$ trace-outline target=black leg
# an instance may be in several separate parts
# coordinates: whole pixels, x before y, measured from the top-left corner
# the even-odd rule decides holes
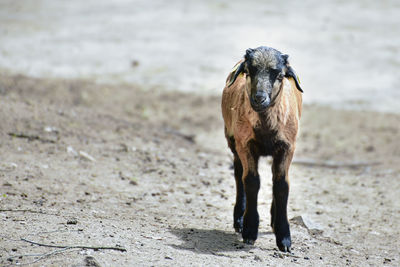
[[[235,156],[235,174],[237,189],[237,197],[234,212],[234,225],[235,229],[242,229],[242,236],[245,243],[253,244],[257,238],[259,222],[259,216],[257,210],[257,198],[260,185],[260,181],[258,173],[258,163],[259,155],[254,151],[254,147],[244,146],[241,145],[237,146],[233,137],[232,139],[228,139],[228,144]]]
[[[234,173],[236,184],[236,202],[234,208],[233,217],[234,223],[234,228],[236,232],[242,232],[243,226],[243,215],[245,210],[246,200],[244,192],[244,188],[242,180],[243,172],[243,167],[239,157],[236,150],[236,146],[234,137],[227,137],[228,142],[228,146],[229,146],[234,156]],[[226,134],[226,128],[225,131]]]
[[[291,243],[291,237],[290,232],[289,223],[287,219],[287,203],[289,190],[289,186],[284,177],[282,177],[273,183],[273,192],[274,204],[275,208],[273,208],[274,215],[273,216],[273,228],[276,238],[276,243],[278,247],[281,251],[290,251]]]
[[[287,217],[287,206],[289,191],[289,182],[288,171],[291,161],[293,154],[293,152],[282,151],[284,152],[274,155],[272,167],[273,177],[273,200],[271,208],[271,221],[272,227],[276,237],[276,243],[278,247],[281,251],[288,252],[290,251],[291,243],[291,239],[289,223]]]
[[[234,172],[236,183],[236,202],[234,208],[234,215],[233,213],[234,221],[234,227],[235,231],[241,233],[243,228],[243,216],[245,209],[246,201],[242,179],[243,172],[243,168],[239,158],[235,152],[234,157]]]
[[[244,216],[242,237],[244,242],[249,244],[253,244],[257,238],[258,234],[259,220],[259,215],[257,209],[257,199],[258,193],[260,186],[260,179],[258,173],[256,174],[249,173],[244,179],[244,185],[246,197],[246,208]]]

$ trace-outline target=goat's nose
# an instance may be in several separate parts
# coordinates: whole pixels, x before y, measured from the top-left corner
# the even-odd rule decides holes
[[[265,91],[257,91],[255,95],[254,100],[257,104],[260,104],[264,103],[267,99],[267,95]]]

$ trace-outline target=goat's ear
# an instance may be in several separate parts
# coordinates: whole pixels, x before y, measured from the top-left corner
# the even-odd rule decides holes
[[[238,76],[238,75],[242,73],[244,69],[244,65],[245,63],[244,61],[242,62],[241,63],[236,65],[233,69],[231,73],[230,78],[228,85],[229,88],[235,81]]]
[[[245,60],[247,60],[251,57],[255,50],[256,49],[248,48],[246,51],[245,57],[244,55]]]
[[[302,88],[301,88],[299,79],[294,70],[290,65],[288,59],[289,56],[285,54],[281,56],[284,59],[286,68],[286,72],[285,76],[288,77],[290,77],[294,79],[297,89],[301,92],[303,92]]]

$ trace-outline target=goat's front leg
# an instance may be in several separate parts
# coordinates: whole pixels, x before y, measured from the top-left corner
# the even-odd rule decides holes
[[[255,240],[256,240],[258,235],[259,219],[259,215],[257,209],[257,201],[258,193],[260,186],[260,180],[258,172],[258,156],[251,153],[246,149],[239,150],[237,151],[242,164],[243,170],[242,181],[243,181],[246,203],[245,210],[243,218],[243,228],[242,232],[243,242],[250,244],[254,244]]]
[[[290,251],[291,243],[291,238],[289,224],[287,217],[287,206],[289,191],[289,179],[288,172],[289,168],[293,155],[293,150],[288,149],[277,153],[273,157],[272,169],[273,177],[273,199],[271,207],[271,225],[275,234],[276,238],[276,243],[278,247],[281,251],[288,252]]]

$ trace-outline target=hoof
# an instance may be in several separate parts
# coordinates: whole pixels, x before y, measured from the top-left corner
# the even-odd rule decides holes
[[[255,241],[256,240],[248,239],[243,239],[243,243],[251,245],[254,245]]]
[[[258,229],[256,228],[249,229],[245,227],[244,226],[242,233],[243,242],[249,244],[254,244],[255,240],[256,241],[258,234]]]
[[[284,252],[291,253],[290,247],[282,246],[284,247],[278,247],[281,252]]]
[[[279,243],[281,244],[277,244],[280,251],[284,252],[288,252],[290,253],[291,242],[290,238],[285,238]]]
[[[244,243],[250,244],[254,244],[255,240],[257,240],[258,235],[259,219],[258,214],[259,213],[255,212],[253,213],[248,215],[244,217],[243,226],[242,236]]]
[[[243,217],[240,218],[236,220],[234,220],[234,228],[237,233],[242,233],[243,229]]]

